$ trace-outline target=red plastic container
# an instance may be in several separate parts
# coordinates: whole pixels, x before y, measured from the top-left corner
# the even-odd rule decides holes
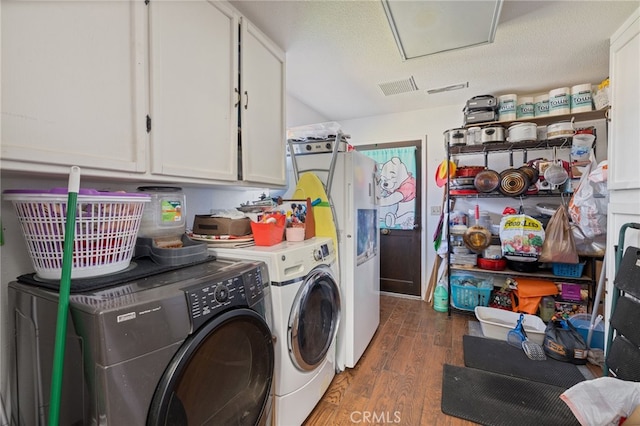
[[[279,214],[269,216],[276,219],[276,222],[251,222],[251,225],[254,241],[257,246],[271,246],[282,242],[284,234],[286,221],[286,216]]]
[[[477,266],[482,269],[500,271],[506,269],[506,261],[504,258],[498,259],[492,259],[478,258],[477,262]]]

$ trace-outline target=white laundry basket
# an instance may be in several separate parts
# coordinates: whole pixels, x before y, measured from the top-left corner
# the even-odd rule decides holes
[[[91,189],[80,189],[78,194],[72,270],[71,275],[72,279],[93,277],[121,271],[129,266],[134,250],[144,206],[150,199],[148,195],[139,193],[101,192]],[[67,188],[55,188],[49,191],[31,190],[8,190],[3,193],[4,199],[12,201],[19,219],[29,254],[37,276],[43,279],[59,280],[61,277],[67,201]]]

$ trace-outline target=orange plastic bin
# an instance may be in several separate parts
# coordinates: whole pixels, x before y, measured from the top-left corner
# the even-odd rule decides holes
[[[251,226],[254,240],[257,246],[271,246],[282,242],[285,230],[286,218],[284,215],[279,214],[275,215],[271,215],[270,217],[275,218],[276,222],[251,222]]]

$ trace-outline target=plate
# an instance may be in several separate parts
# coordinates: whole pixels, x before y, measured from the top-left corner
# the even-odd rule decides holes
[[[243,242],[250,242],[254,240],[253,235],[240,236],[220,235],[215,235],[193,234],[189,233],[188,236],[193,240],[206,242],[220,244],[228,243],[233,244]]]

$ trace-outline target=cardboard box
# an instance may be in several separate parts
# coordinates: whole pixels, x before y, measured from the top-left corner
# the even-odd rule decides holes
[[[218,217],[213,217],[210,215],[196,215],[194,221],[193,232],[194,234],[215,235],[224,235],[241,236],[251,234],[251,222],[249,218],[233,219]]]

